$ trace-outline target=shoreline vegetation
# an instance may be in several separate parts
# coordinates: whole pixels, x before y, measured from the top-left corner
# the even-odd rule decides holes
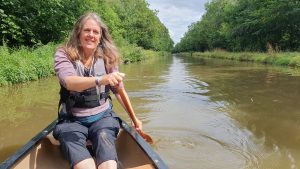
[[[67,37],[75,19],[85,12],[90,11],[98,13],[107,25],[115,42],[120,50],[122,63],[128,63],[149,60],[168,55],[172,52],[185,56],[204,57],[261,63],[271,65],[287,66],[296,68],[300,68],[300,23],[298,17],[300,13],[300,3],[295,0],[289,2],[272,0],[264,1],[242,0],[212,0],[205,5],[206,11],[199,21],[191,24],[185,34],[175,46],[167,28],[162,24],[157,15],[158,11],[150,9],[146,0],[82,0],[78,1],[50,0],[37,3],[32,0],[7,0],[0,4],[0,15],[3,19],[0,22],[0,62],[0,86],[26,82],[54,76],[53,63],[53,55],[58,45]]]
[[[256,0],[211,0],[205,4],[205,12],[200,19],[188,26],[188,30],[181,39],[175,46],[172,52],[177,53],[187,52],[186,56],[191,55],[199,57],[204,57],[244,61],[260,63],[271,65],[287,66],[296,68],[300,68],[300,23],[298,17],[300,13],[300,1],[296,0],[285,1],[271,0],[264,1]]]
[[[169,34],[168,30],[165,26],[159,19],[157,15],[158,11],[150,9],[146,0],[77,0],[73,1],[57,0],[38,1],[38,3],[34,0],[5,0],[0,6],[0,86],[27,82],[44,78],[54,75],[53,64],[53,56],[55,51],[59,44],[65,41],[78,17],[87,12],[95,12],[100,16],[108,28],[118,48],[121,55],[121,59],[123,63],[128,63],[154,59],[166,55],[170,54],[174,43]]]
[[[223,50],[217,49],[212,51],[198,52],[182,52],[178,53],[179,55],[184,56],[200,57],[207,58],[225,59],[246,62],[252,62],[265,64],[277,66],[287,66],[296,68],[300,68],[300,52],[277,52],[273,51],[263,52],[230,52]]]
[[[12,49],[6,46],[0,46],[0,87],[19,83],[23,83],[31,81],[35,81],[41,79],[53,76],[55,75],[53,67],[54,59],[54,53],[59,44],[50,43],[49,44],[40,46],[35,48],[21,47],[16,49]],[[160,51],[146,50],[141,47],[134,45],[130,44],[122,45],[124,46],[119,47],[119,51],[121,56],[121,64],[125,64],[129,63],[138,62],[144,60],[149,60],[156,57],[160,57],[170,55],[170,52]]]

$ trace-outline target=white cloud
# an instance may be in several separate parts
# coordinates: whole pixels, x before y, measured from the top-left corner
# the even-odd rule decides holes
[[[188,30],[188,26],[192,24],[192,23],[200,20],[202,15],[205,13],[205,9],[204,4],[210,0],[146,0],[149,4],[150,9],[154,9],[159,11],[158,16],[161,21],[168,29],[171,37],[175,43],[178,43],[183,36],[186,31]]]

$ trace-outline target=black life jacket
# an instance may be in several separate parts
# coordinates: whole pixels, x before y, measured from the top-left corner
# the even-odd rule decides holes
[[[81,92],[70,91],[65,88],[65,87],[61,85],[59,106],[59,108],[61,104],[65,106],[65,110],[68,116],[72,118],[72,114],[71,109],[76,107],[77,108],[93,108],[101,105],[105,103],[110,96],[109,94],[110,86],[108,85],[96,87],[93,87],[85,90]],[[100,58],[99,59],[95,59],[95,61],[93,61],[93,65],[89,70],[85,69],[83,65],[79,60],[74,63],[73,64],[74,67],[78,76],[90,77],[91,76],[97,76],[99,77],[104,75],[107,74],[105,67],[104,60]],[[59,116],[60,118],[60,114],[59,112]]]

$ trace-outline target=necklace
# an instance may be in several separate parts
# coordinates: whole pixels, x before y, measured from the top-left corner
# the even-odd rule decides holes
[[[84,64],[82,60],[82,64],[84,65],[84,76],[87,77],[92,76],[92,71],[93,71],[92,67],[94,60],[94,55],[91,59],[89,58]]]
[[[85,60],[83,58],[82,61],[81,61],[85,68],[90,69],[92,64],[93,64],[94,58],[95,57],[91,57]]]

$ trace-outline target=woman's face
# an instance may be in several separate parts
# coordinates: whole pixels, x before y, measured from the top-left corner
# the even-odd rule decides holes
[[[84,23],[83,28],[80,33],[80,43],[84,53],[85,57],[91,56],[97,47],[99,43],[101,35],[101,30],[97,22],[92,19],[89,19]]]

